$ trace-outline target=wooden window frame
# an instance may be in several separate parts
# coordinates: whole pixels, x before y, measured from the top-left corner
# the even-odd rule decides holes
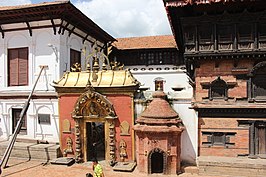
[[[221,79],[220,78],[219,76],[218,78],[211,83],[209,89],[209,100],[215,100],[219,99],[228,100],[228,87],[225,81]],[[223,91],[224,94],[220,97],[214,96],[216,92],[218,92]]]
[[[266,102],[266,86],[265,82],[264,82],[266,75],[265,68],[266,70],[266,61],[263,61],[254,66],[249,75],[248,86],[248,98],[249,102]],[[265,85],[263,85],[265,88],[263,92],[261,93],[265,95],[257,95],[257,89],[256,85],[258,85],[254,82],[258,82],[262,84],[264,83]],[[258,77],[262,80],[263,81],[258,81]],[[260,89],[263,88],[261,85]]]
[[[21,48],[16,48],[8,49],[8,86],[27,86],[28,84],[28,79],[29,75],[28,68],[28,47],[25,47]],[[12,64],[12,68],[11,66]]]
[[[207,137],[207,141],[202,142],[202,145],[210,147],[215,146],[222,146],[227,147],[236,145],[234,144],[236,143],[232,143],[230,140],[230,138],[235,136],[236,134],[236,132],[202,132],[202,136],[206,136]],[[219,139],[221,139],[221,141],[216,141]]]

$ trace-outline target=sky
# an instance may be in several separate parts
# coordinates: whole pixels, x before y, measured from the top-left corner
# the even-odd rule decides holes
[[[132,37],[146,36],[163,35],[167,35],[172,34],[163,3],[163,0],[71,0],[72,5],[73,4],[86,15],[104,30],[115,38]],[[26,4],[32,4],[44,2],[50,2],[54,0],[0,0],[0,6],[8,6]]]

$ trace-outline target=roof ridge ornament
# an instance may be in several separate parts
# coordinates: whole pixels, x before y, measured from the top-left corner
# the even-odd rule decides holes
[[[87,50],[85,46],[82,50],[82,52],[85,57],[85,61],[86,69],[87,71],[91,71],[91,70],[96,73],[100,70],[104,70],[111,69],[111,68],[108,56],[104,54],[103,49],[100,49],[98,45],[96,40],[92,45],[91,47],[91,51],[87,54]]]

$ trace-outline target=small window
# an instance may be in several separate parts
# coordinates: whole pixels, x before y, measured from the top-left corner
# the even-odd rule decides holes
[[[154,80],[155,84],[155,91],[163,91],[164,89],[164,84],[165,80],[162,78],[157,78]]]
[[[236,133],[234,132],[202,132],[203,139],[205,139],[206,140],[202,142],[203,145],[212,146],[233,146],[236,144],[233,142],[231,142],[230,138],[235,136]]]
[[[81,52],[79,51],[75,51],[77,50],[70,49],[70,67],[71,67],[75,64],[77,64],[75,63],[81,64]]]
[[[226,82],[218,77],[218,79],[217,79],[211,83],[209,94],[209,96],[210,100],[217,99],[223,99],[227,100],[228,99],[227,96],[227,91],[228,91]]]
[[[51,123],[50,118],[50,114],[38,114],[38,123],[41,124],[49,124],[50,126]]]

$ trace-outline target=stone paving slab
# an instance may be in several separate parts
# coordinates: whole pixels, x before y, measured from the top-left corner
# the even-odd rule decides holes
[[[59,177],[63,176],[68,177],[85,177],[87,172],[88,173],[92,173],[91,163],[73,164],[72,166],[60,165],[53,165],[49,163],[45,163],[45,161],[35,160],[31,160],[29,161],[26,159],[11,158],[8,164],[9,166],[10,167],[4,169],[2,174],[1,177]],[[164,177],[169,175],[161,175],[162,174],[156,175],[149,175],[141,173],[139,173],[136,169],[132,172],[118,172],[114,171],[110,168],[106,168],[104,165],[103,169],[104,168],[105,177],[148,177],[146,176],[153,177]],[[171,177],[200,177],[196,174],[184,173],[180,175],[170,175],[168,176]],[[202,177],[221,177],[219,176],[200,176]]]

